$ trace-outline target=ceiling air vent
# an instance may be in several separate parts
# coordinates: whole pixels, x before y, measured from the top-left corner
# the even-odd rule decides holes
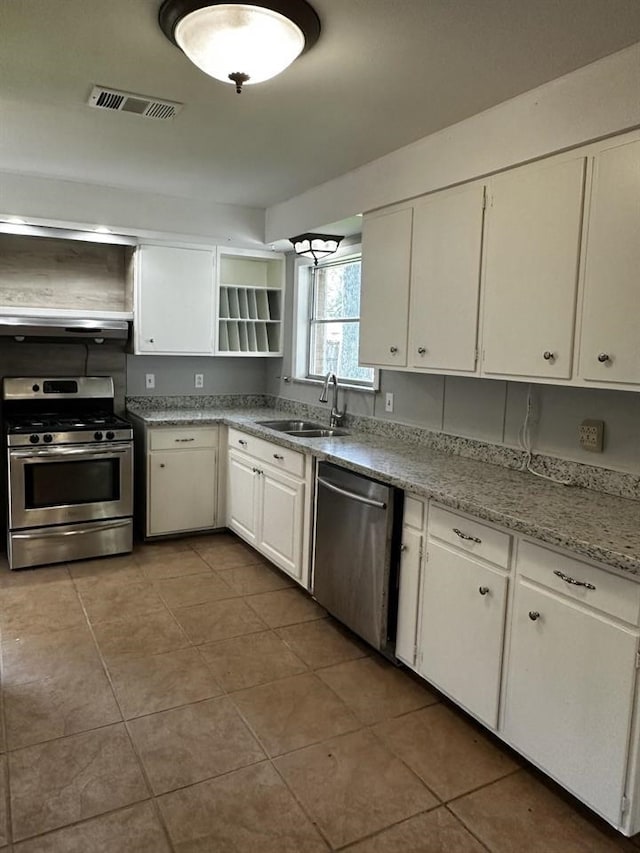
[[[157,119],[171,119],[181,111],[183,105],[179,103],[121,91],[98,86],[94,86],[87,103],[94,108],[132,113],[148,118]]]

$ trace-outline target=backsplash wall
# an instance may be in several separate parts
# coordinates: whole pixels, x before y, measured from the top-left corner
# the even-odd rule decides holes
[[[45,343],[17,342],[10,339],[1,339],[0,344],[0,372],[2,377],[33,376],[45,376],[50,377],[96,375],[111,376],[114,381],[115,404],[116,411],[123,412],[126,387],[126,356],[123,344],[107,343],[103,344],[57,343]]]
[[[181,396],[185,395],[206,396],[222,394],[265,394],[267,371],[267,359],[257,358],[139,356],[127,355],[127,395],[136,397],[145,396]],[[151,390],[145,388],[145,376],[148,372],[155,375],[155,388]],[[194,387],[194,377],[196,373],[202,373],[204,378],[204,386],[201,390]]]

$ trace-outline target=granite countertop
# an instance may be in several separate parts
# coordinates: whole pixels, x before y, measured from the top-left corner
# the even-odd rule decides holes
[[[567,487],[543,480],[529,473],[446,453],[418,444],[353,431],[347,436],[328,438],[296,438],[259,426],[256,421],[284,419],[288,413],[272,408],[206,408],[139,411],[134,409],[129,412],[149,426],[226,424],[293,449],[305,451],[319,458],[375,478],[416,494],[434,499],[445,505],[549,544],[564,547],[579,555],[601,563],[640,582],[640,503],[583,488]]]

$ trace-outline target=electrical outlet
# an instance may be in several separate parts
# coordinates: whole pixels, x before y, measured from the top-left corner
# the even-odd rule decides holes
[[[394,408],[394,394],[391,392],[387,392],[385,395],[385,412],[392,413]]]
[[[151,373],[147,373],[145,376],[145,388],[150,390],[155,388],[155,374]]]
[[[194,387],[197,389],[202,389],[204,384],[204,375],[200,373],[196,373],[194,376]]]
[[[604,428],[604,422],[600,420],[590,419],[586,419],[579,425],[579,442],[581,447],[586,450],[593,452],[602,452],[603,448]]]

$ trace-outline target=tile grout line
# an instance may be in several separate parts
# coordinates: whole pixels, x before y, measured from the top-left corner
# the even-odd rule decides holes
[[[445,803],[444,807],[450,815],[452,815],[475,840],[489,853],[495,853],[492,850],[461,817],[455,814],[449,807],[449,803]]]

